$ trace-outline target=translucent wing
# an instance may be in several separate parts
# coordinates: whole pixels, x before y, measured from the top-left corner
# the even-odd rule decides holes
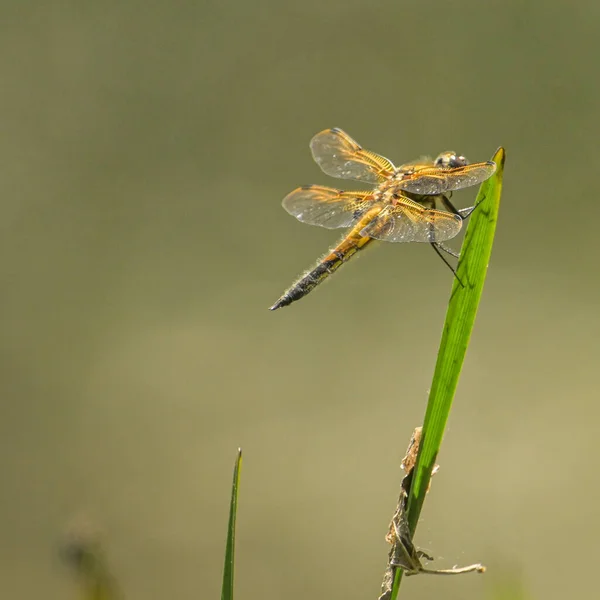
[[[435,195],[468,187],[479,184],[489,178],[496,171],[496,164],[491,161],[452,168],[426,167],[407,172],[397,184],[402,190],[417,194],[428,195]]]
[[[376,218],[360,232],[361,235],[392,242],[441,242],[455,237],[460,231],[462,224],[462,219],[457,215],[447,212],[424,208],[417,203],[405,197],[401,197],[397,204],[386,206]]]
[[[370,151],[363,149],[360,145],[344,132],[337,128],[323,130],[312,138],[310,145],[314,159],[325,173],[331,176],[344,179],[352,179],[377,184],[391,176],[395,170],[394,165],[386,158]]]
[[[313,225],[318,225],[329,229],[350,227],[373,203],[368,199],[372,192],[345,191],[317,185],[308,185],[297,188],[285,197],[282,203],[285,210],[302,222]]]

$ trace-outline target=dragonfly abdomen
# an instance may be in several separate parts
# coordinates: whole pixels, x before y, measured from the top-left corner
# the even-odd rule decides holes
[[[355,229],[351,234],[344,238],[340,243],[318,262],[316,266],[305,274],[290,287],[277,301],[269,310],[275,310],[281,307],[286,306],[297,300],[301,299],[332,274],[345,262],[346,262],[359,250],[372,240],[372,238],[361,236]]]

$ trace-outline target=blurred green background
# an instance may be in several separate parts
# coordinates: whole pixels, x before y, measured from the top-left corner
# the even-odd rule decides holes
[[[313,164],[307,142],[321,128],[340,126],[364,145],[400,163],[449,148],[484,161],[502,144],[508,154],[501,214],[487,284],[435,477],[415,542],[433,553],[437,568],[483,561],[489,574],[450,579],[417,577],[404,582],[404,594],[415,599],[438,597],[453,600],[490,597],[495,579],[520,577],[534,598],[592,597],[597,589],[600,486],[596,469],[600,448],[597,370],[599,318],[597,166],[600,86],[595,68],[600,54],[600,5],[597,1],[561,2],[252,1],[129,2],[3,2],[0,24],[1,393],[0,436],[0,595],[7,598],[72,598],[74,583],[55,552],[66,524],[84,514],[103,528],[110,564],[129,600],[218,598],[233,462],[238,445],[245,450],[239,516],[237,590],[239,599],[377,598],[388,551],[384,538],[399,490],[399,464],[414,427],[422,422],[452,276],[427,246],[383,244],[350,264],[304,300],[272,314],[267,309],[293,280],[338,240],[338,233],[301,224],[280,208],[281,198],[305,182],[338,186]],[[468,206],[476,193],[471,189],[453,196],[458,206]]]

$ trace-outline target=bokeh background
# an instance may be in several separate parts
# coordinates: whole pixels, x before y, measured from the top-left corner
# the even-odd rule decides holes
[[[272,313],[266,308],[338,238],[338,233],[301,224],[281,210],[280,200],[298,184],[333,184],[312,161],[307,142],[324,127],[341,126],[361,143],[398,163],[451,148],[475,160],[487,160],[500,144],[507,148],[505,186],[495,246],[482,302],[439,461],[442,465],[426,502],[415,542],[433,553],[438,567],[482,561],[489,567],[486,576],[408,579],[403,593],[412,598],[489,599],[497,582],[516,577],[533,597],[548,600],[596,595],[600,522],[598,368],[598,140],[600,5],[596,0],[535,2],[308,0],[128,2],[2,2],[0,26],[0,280],[1,284],[0,509],[0,596],[8,598],[68,598],[76,593],[74,582],[56,550],[67,524],[83,515],[102,528],[110,564],[128,599],[215,598],[219,595],[232,466],[238,445],[245,451],[238,528],[237,594],[241,599],[377,598],[388,550],[384,537],[398,494],[401,460],[413,428],[422,422],[452,277],[427,246],[383,244],[342,269],[331,281],[294,306]],[[475,189],[453,196],[459,206],[470,205]]]

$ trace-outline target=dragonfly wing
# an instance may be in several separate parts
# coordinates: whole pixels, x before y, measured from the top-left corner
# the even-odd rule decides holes
[[[493,161],[483,162],[454,168],[425,167],[406,174],[398,185],[402,190],[421,195],[435,195],[470,187],[481,183],[493,175],[496,169],[496,165]]]
[[[285,197],[282,203],[285,210],[302,222],[313,225],[318,225],[330,229],[350,227],[372,204],[369,198],[372,192],[345,191],[318,185],[308,185],[297,188]]]
[[[314,136],[310,144],[313,158],[325,173],[331,176],[344,179],[352,179],[374,184],[378,184],[392,175],[395,169],[394,165],[386,158],[363,148],[354,140],[339,128],[331,128],[323,131]]]
[[[386,206],[376,218],[360,232],[362,235],[385,241],[394,242],[441,242],[455,237],[459,232],[462,226],[462,220],[459,216],[448,212],[431,209],[426,209],[417,203],[405,197],[401,197],[397,204]]]

